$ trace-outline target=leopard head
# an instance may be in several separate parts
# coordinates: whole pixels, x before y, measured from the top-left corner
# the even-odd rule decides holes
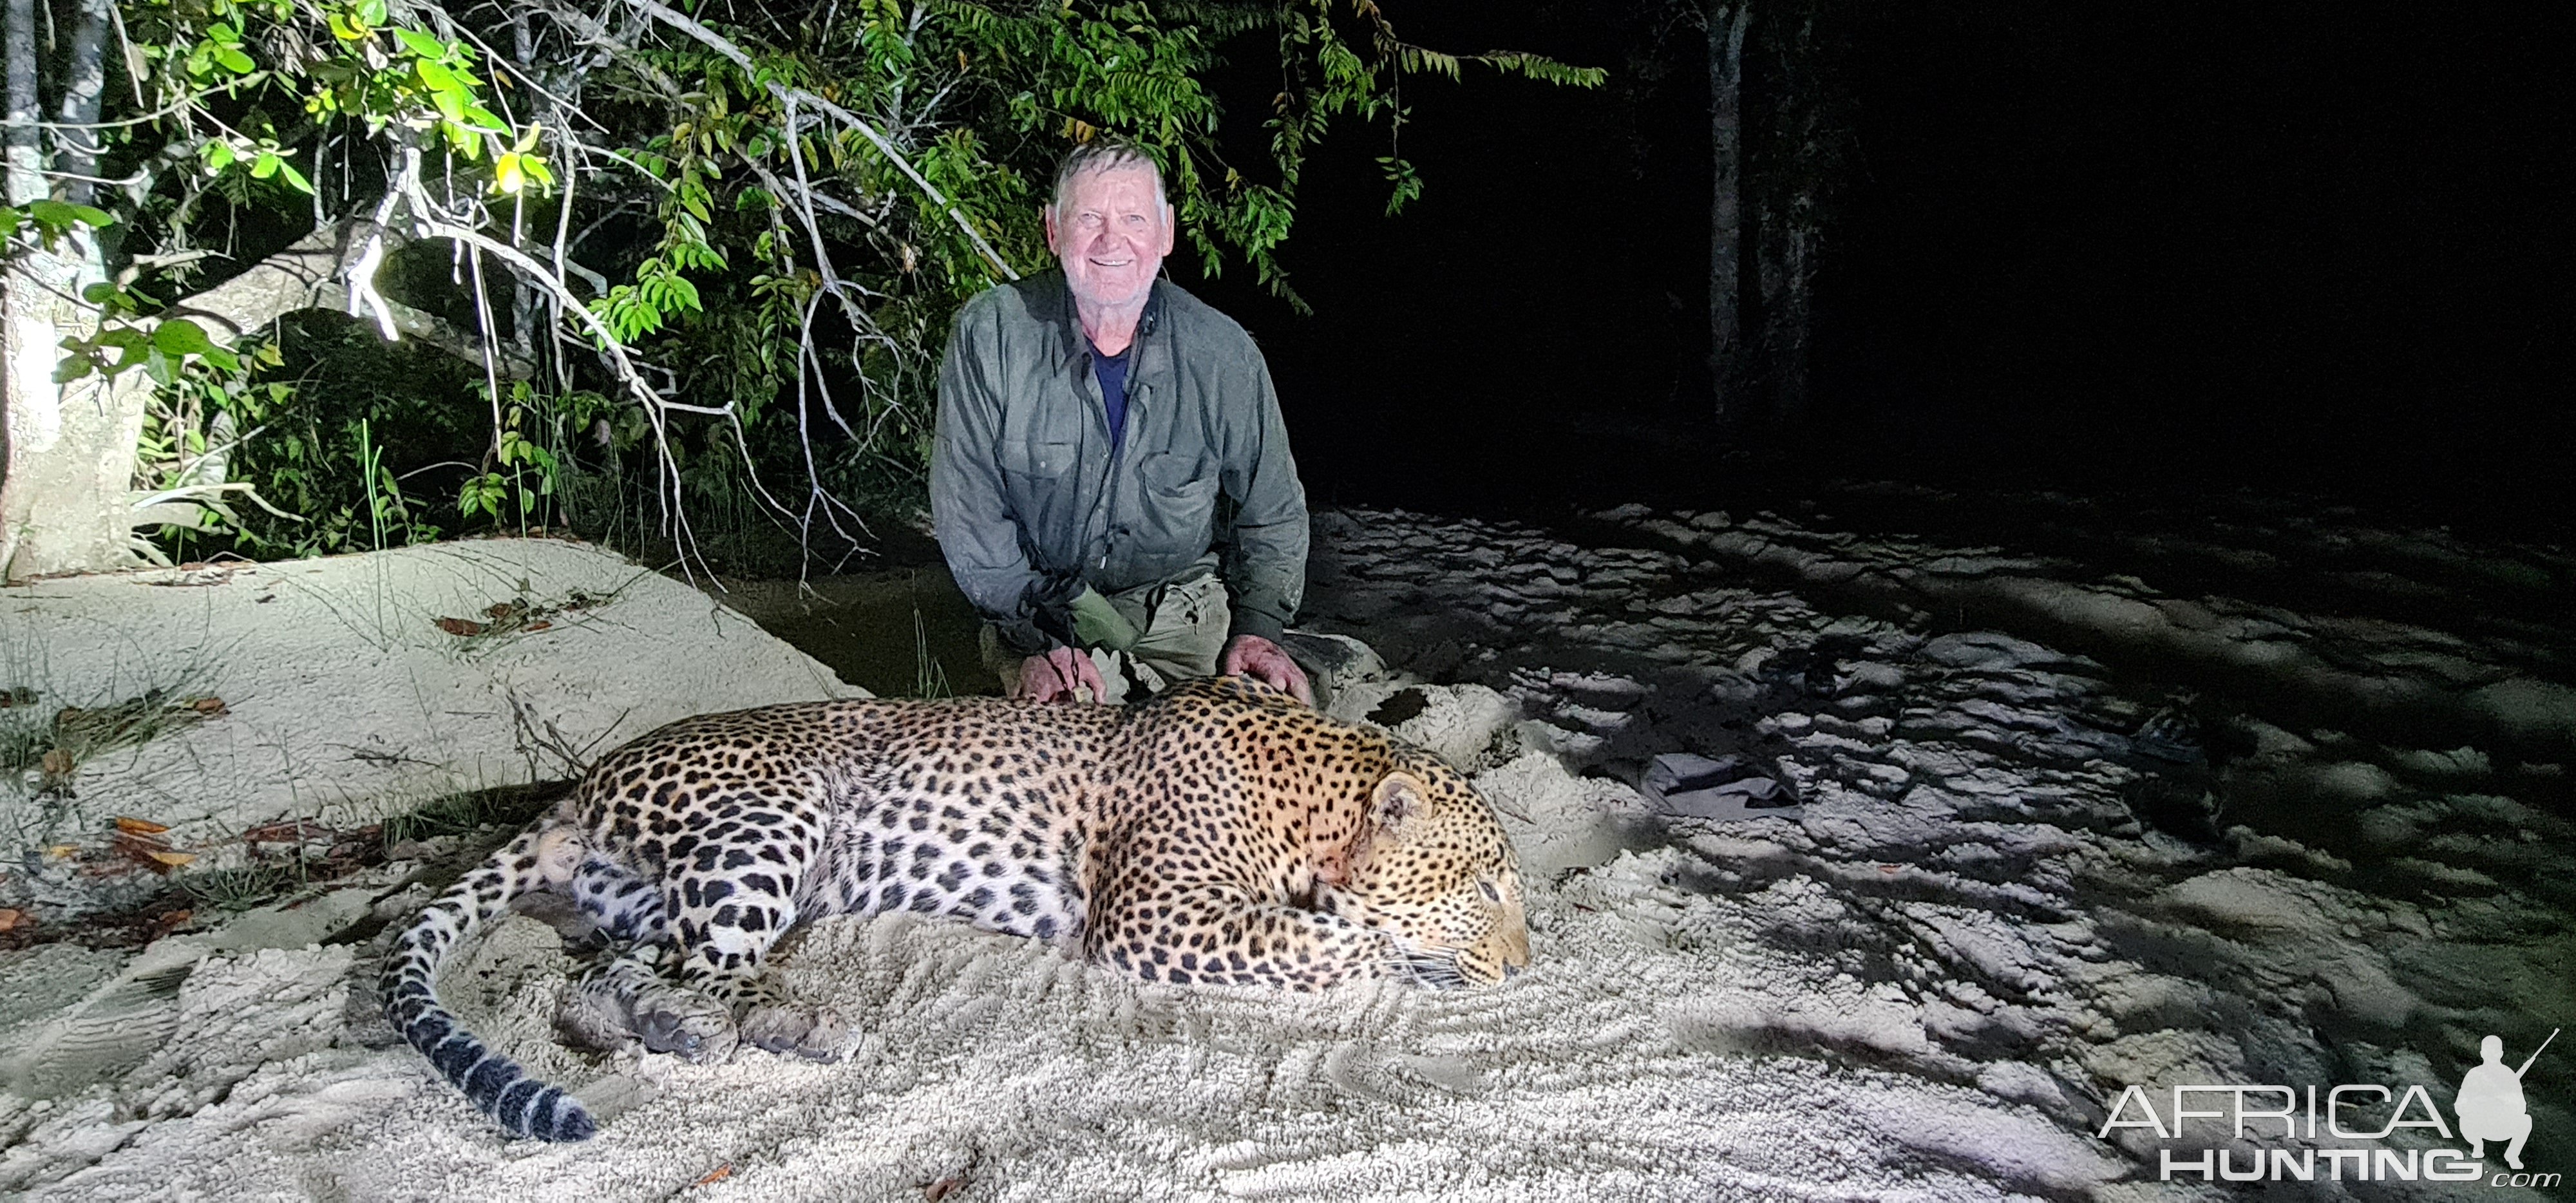
[[[1388,934],[1397,948],[1399,975],[1435,987],[1497,984],[1531,963],[1524,902],[1515,852],[1492,807],[1458,771],[1428,752],[1396,745],[1368,793],[1359,830],[1347,845],[1324,856],[1317,867],[1317,907]]]

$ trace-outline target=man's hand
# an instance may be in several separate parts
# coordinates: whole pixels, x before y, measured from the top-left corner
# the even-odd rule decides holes
[[[1008,691],[1008,697],[1031,698],[1042,703],[1081,701],[1076,688],[1089,688],[1091,700],[1097,702],[1107,695],[1096,665],[1087,652],[1069,647],[1057,647],[1046,653],[1029,656],[1021,662],[1018,677]]]
[[[1246,634],[1236,636],[1227,644],[1221,659],[1219,674],[1223,676],[1247,676],[1293,696],[1302,703],[1311,707],[1313,703],[1312,689],[1306,675],[1277,643],[1260,636]]]

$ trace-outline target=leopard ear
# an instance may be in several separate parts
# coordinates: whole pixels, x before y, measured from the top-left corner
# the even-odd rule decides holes
[[[1428,786],[1418,778],[1404,771],[1390,771],[1373,790],[1368,810],[1369,819],[1375,828],[1400,839],[1430,808]]]
[[[1337,842],[1315,847],[1312,864],[1317,881],[1336,887],[1347,886],[1356,868],[1367,859],[1371,848],[1381,841],[1400,843],[1410,838],[1413,829],[1430,810],[1428,787],[1421,779],[1403,771],[1390,771],[1372,790],[1362,823]]]

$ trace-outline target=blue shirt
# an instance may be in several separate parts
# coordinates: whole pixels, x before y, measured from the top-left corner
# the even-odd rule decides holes
[[[1099,383],[1105,407],[1113,454],[1123,442],[1123,430],[1127,404],[1126,384],[1130,359],[1134,348],[1134,343],[1114,357],[1106,354],[1085,338],[1091,353],[1093,371]]]

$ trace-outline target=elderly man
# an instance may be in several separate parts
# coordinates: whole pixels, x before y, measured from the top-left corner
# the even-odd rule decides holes
[[[1302,595],[1309,532],[1304,499],[1265,362],[1243,328],[1158,276],[1174,241],[1174,218],[1154,162],[1131,145],[1097,141],[1077,148],[1061,163],[1043,225],[1062,268],[987,291],[961,309],[943,362],[930,485],[936,535],[960,588],[985,619],[984,656],[1012,696],[1118,702],[1187,678],[1240,673],[1312,701],[1308,681],[1278,642]]]

